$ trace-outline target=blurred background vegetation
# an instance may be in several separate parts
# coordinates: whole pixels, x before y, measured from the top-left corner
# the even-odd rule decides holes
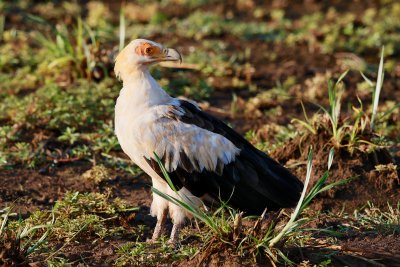
[[[154,67],[152,73],[169,93],[194,99],[201,102],[206,109],[211,105],[210,111],[226,119],[254,143],[264,150],[273,149],[297,133],[294,125],[288,125],[293,117],[303,117],[300,102],[327,104],[327,80],[338,75],[347,69],[351,69],[345,84],[352,90],[344,95],[346,101],[356,103],[358,98],[369,103],[372,95],[370,88],[360,75],[359,70],[375,81],[380,48],[385,45],[385,82],[380,113],[394,109],[400,97],[399,86],[400,67],[398,60],[400,49],[400,2],[393,0],[367,1],[266,1],[244,0],[221,1],[207,0],[115,1],[18,1],[0,1],[0,164],[3,168],[44,166],[45,173],[50,164],[84,159],[94,161],[98,160],[113,167],[136,171],[123,156],[113,131],[113,108],[121,85],[113,75],[113,62],[120,46],[137,37],[151,39],[180,50],[184,57],[184,64],[177,69]],[[398,108],[377,129],[399,142]],[[311,104],[307,110],[317,110]]]

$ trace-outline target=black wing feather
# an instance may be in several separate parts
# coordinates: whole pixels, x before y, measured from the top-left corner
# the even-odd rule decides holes
[[[299,199],[303,185],[298,179],[285,168],[261,151],[257,149],[244,138],[220,120],[200,110],[194,105],[188,101],[180,100],[180,104],[179,108],[183,109],[185,115],[175,115],[183,112],[171,112],[168,117],[184,123],[191,124],[221,135],[228,139],[236,146],[241,149],[240,154],[236,156],[235,161],[224,166],[222,162],[219,162],[216,172],[204,170],[199,172],[197,166],[192,166],[192,164],[183,151],[180,155],[180,164],[176,170],[169,173],[171,180],[177,188],[185,187],[194,195],[200,197],[206,194],[210,195],[216,200],[220,199],[227,202],[232,206],[250,214],[261,214],[266,207],[269,210],[275,210],[284,207],[290,207],[295,205]],[[161,171],[154,159],[147,159],[151,167],[163,178]],[[161,160],[165,163],[165,157]]]

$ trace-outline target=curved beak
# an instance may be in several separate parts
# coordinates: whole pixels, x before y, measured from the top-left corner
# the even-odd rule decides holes
[[[163,52],[164,52],[164,58],[163,56],[162,61],[180,61],[178,62],[182,63],[182,57],[180,53],[176,50],[171,48],[165,48]]]

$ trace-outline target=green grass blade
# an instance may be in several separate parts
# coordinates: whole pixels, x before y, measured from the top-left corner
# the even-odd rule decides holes
[[[371,119],[371,130],[373,130],[375,126],[375,122],[377,110],[378,108],[380,93],[382,88],[384,77],[384,71],[383,67],[384,61],[384,47],[382,47],[381,54],[380,62],[378,71],[378,75],[375,89],[373,95],[373,107]]]
[[[8,220],[10,214],[12,209],[13,209],[13,206],[6,208],[7,209],[2,221],[0,228],[0,236],[4,230]]]
[[[37,23],[44,25],[49,25],[48,21],[41,17],[36,15],[30,14],[26,14],[26,18],[31,21]]]
[[[329,152],[328,159],[328,169],[329,171],[331,167],[333,162],[334,154],[334,148],[331,148]]]
[[[304,199],[306,195],[307,188],[311,178],[312,166],[312,159],[313,155],[312,148],[311,148],[308,155],[307,166],[307,171],[303,189],[302,193],[294,212],[293,212],[289,221],[285,226],[269,243],[269,247],[273,247],[283,236],[287,234],[294,225],[294,223],[296,219],[300,213],[302,209]]]
[[[400,108],[400,103],[398,103],[391,108],[383,113],[379,118],[380,120],[386,117],[387,116],[391,115],[396,109]]]
[[[31,246],[28,248],[27,253],[28,255],[35,251],[41,244],[43,244],[50,233],[51,229],[52,231],[52,226],[53,226],[55,222],[55,217],[53,212],[52,215],[52,220],[44,227],[47,227],[47,229],[45,233],[40,237],[40,239]]]
[[[361,75],[368,84],[369,86],[373,87],[373,82],[368,78],[366,76],[361,70],[360,73]]]
[[[291,120],[292,124],[294,122],[296,122],[300,124],[306,128],[308,130],[314,135],[316,135],[317,132],[316,131],[309,122],[304,121],[296,118],[295,118]]]
[[[2,41],[3,37],[3,35],[5,27],[5,17],[4,15],[0,15],[0,41]]]
[[[169,185],[173,190],[173,191],[177,193],[178,191],[174,185],[167,171],[161,161],[161,160],[155,152],[154,151],[154,155],[157,162],[163,174],[163,175],[166,179]]]
[[[340,75],[336,83],[337,86],[341,81],[342,83],[342,81],[348,73],[349,71],[349,69],[347,70]]]
[[[83,45],[84,41],[83,32],[83,25],[81,17],[78,17],[77,22],[77,29],[76,36],[77,34],[76,41],[76,55],[79,61],[80,60],[84,57]]]
[[[338,181],[331,183],[318,190],[318,194],[333,188],[339,186],[343,185],[351,181],[352,180],[356,179],[358,177],[349,177],[351,178],[342,179]]]
[[[327,234],[331,236],[337,237],[341,237],[346,236],[343,233],[336,231],[328,229],[314,228],[304,228],[301,230],[305,232],[310,231],[314,231],[319,233],[323,233]]]
[[[125,18],[125,11],[124,4],[122,4],[121,7],[120,11],[119,30],[119,51],[120,51],[124,48],[125,44],[125,35],[126,31]]]
[[[186,203],[176,198],[162,192],[156,188],[152,187],[152,191],[165,199],[178,206],[183,208],[195,217],[207,225],[208,227],[216,232],[219,232],[215,229],[219,228],[215,225],[214,221],[211,216],[208,215],[196,207]]]

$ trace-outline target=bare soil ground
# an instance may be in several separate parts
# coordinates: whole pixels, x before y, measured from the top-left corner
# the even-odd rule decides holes
[[[363,207],[369,200],[378,206],[384,208],[388,203],[395,206],[400,199],[399,180],[399,175],[398,170],[389,170],[378,172],[375,168],[376,165],[398,164],[386,149],[381,149],[371,153],[356,151],[352,154],[342,148],[336,153],[327,183],[332,183],[343,179],[343,177],[351,178],[352,180],[344,185],[333,188],[321,195],[314,203],[313,209],[320,210],[327,210],[352,212],[356,209]],[[322,131],[316,135],[308,135],[296,138],[290,141],[283,147],[273,152],[273,156],[283,164],[287,164],[291,160],[295,159],[306,162],[310,145],[315,151],[313,166],[313,175],[310,182],[312,186],[323,174],[327,168],[328,157],[330,146],[327,145],[329,138]],[[294,172],[298,177],[305,177],[306,173],[306,168],[296,168]]]

